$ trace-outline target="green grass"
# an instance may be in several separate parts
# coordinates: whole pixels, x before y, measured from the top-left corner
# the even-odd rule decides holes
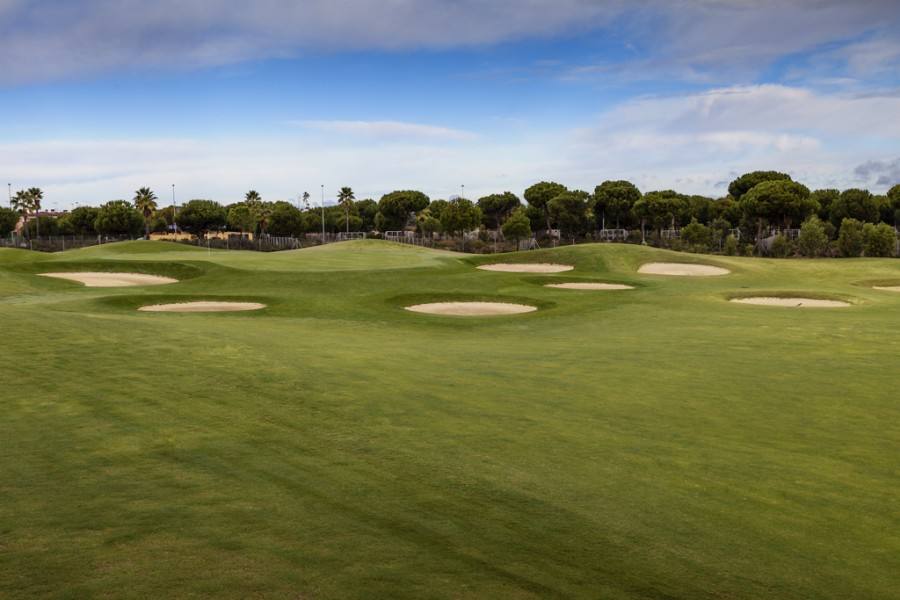
[[[769,260],[686,255],[627,245],[586,245],[497,257],[472,257],[376,242],[351,242],[276,254],[216,251],[137,241],[51,255],[0,249],[0,598],[711,598],[898,598],[900,569],[900,294],[871,290],[871,282],[900,282],[900,260]],[[473,319],[420,315],[401,310],[404,303],[451,298],[508,299],[541,307],[527,315]],[[34,275],[39,272],[76,269],[136,271],[187,277],[171,286],[99,289]],[[199,315],[138,313],[134,307],[159,301],[218,298],[260,300],[270,307],[257,313]],[[772,291],[852,300],[844,309],[795,309],[734,305],[728,297]],[[726,266],[732,275],[708,278],[641,276],[635,270],[648,261],[693,261]],[[475,264],[512,260],[571,263],[575,271],[543,276],[478,271]],[[544,288],[546,281],[610,280],[637,286],[631,291],[589,292]]]

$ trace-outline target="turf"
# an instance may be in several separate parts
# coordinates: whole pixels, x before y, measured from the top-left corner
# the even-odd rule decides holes
[[[687,255],[628,245],[586,245],[505,256],[501,259],[574,264],[573,272],[541,276],[478,271],[474,265],[499,260],[375,242],[351,242],[276,254],[185,249],[164,243],[134,242],[50,255],[0,249],[0,407],[0,597],[7,598],[801,598],[898,598],[900,578],[900,294],[871,290],[872,282],[900,284],[900,260],[770,260]],[[401,310],[413,302],[468,298],[525,301],[541,309],[526,315],[472,319],[423,315]],[[61,269],[138,271],[184,278],[170,286],[98,290],[34,275]],[[269,307],[255,314],[139,314],[141,304],[192,299],[262,300]],[[799,294],[851,300],[851,308],[805,310],[735,305],[728,297],[751,295]],[[635,270],[650,261],[689,261],[726,266],[732,275],[707,278],[641,276]],[[591,280],[629,283],[635,291],[592,292],[544,288],[543,283]]]

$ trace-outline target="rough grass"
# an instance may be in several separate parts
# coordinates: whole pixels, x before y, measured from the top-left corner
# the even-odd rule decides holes
[[[51,255],[0,250],[0,407],[0,598],[730,598],[896,598],[900,568],[900,410],[897,363],[900,352],[900,297],[861,286],[857,282],[900,280],[900,260],[768,260],[694,256],[624,245],[577,246],[503,258],[576,265],[574,272],[542,276],[478,271],[473,265],[498,261],[375,242],[345,243],[287,253],[214,252],[140,241]],[[48,262],[56,269],[89,265],[196,270],[197,276],[161,289],[85,289],[35,276]],[[535,314],[485,319],[446,319],[402,311],[401,299],[512,298],[542,307]],[[726,298],[762,290],[787,290],[853,299],[855,306],[839,311],[746,310]],[[134,306],[173,298],[252,299],[271,305],[259,313],[173,315],[137,313]],[[691,260],[728,267],[732,275],[709,278],[639,276],[643,262]],[[576,278],[635,284],[627,294],[577,294],[541,285]]]

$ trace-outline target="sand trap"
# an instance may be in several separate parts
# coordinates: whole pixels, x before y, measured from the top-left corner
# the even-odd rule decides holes
[[[730,301],[743,304],[785,307],[798,307],[803,308],[807,307],[822,308],[849,307],[850,303],[842,301],[805,298],[767,297],[749,297],[745,298],[735,298]]]
[[[88,287],[115,287],[157,285],[176,283],[179,281],[172,278],[159,276],[135,273],[89,272],[60,272],[56,273],[41,273],[40,276],[59,278],[81,283]]]
[[[479,266],[476,268],[483,270],[501,272],[528,273],[558,273],[572,270],[575,268],[570,265],[547,263],[495,263]]]
[[[641,266],[637,272],[644,274],[675,276],[717,276],[729,274],[729,270],[724,268],[707,265],[680,263],[648,263]]]
[[[584,290],[629,290],[635,287],[623,284],[601,283],[582,282],[580,283],[568,283],[548,284],[544,287],[563,289]]]
[[[419,313],[460,316],[486,316],[519,314],[532,312],[538,309],[533,306],[511,303],[491,302],[440,302],[405,306],[405,310]]]
[[[873,289],[884,291],[896,292],[900,292],[900,286],[874,286]]]
[[[189,313],[210,312],[231,312],[259,310],[265,308],[265,304],[250,302],[197,301],[189,302],[149,305],[138,308],[139,311],[154,312],[185,312]]]

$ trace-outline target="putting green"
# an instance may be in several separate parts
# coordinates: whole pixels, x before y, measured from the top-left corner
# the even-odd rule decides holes
[[[453,254],[369,240],[275,254],[214,251],[150,242],[116,244],[52,255],[0,249],[0,598],[578,598],[645,599],[744,598],[893,599],[900,570],[898,354],[900,350],[900,295],[871,288],[900,281],[900,261],[889,259],[768,260],[680,254],[633,245],[578,245],[498,257]],[[531,314],[496,318],[456,318],[409,314],[406,305],[455,301],[506,302],[539,307]],[[64,285],[38,272],[136,271],[180,280],[176,286],[104,288]],[[777,296],[776,290],[806,290],[815,297],[855,298],[852,309],[796,310],[741,307],[725,301],[737,295]],[[265,310],[231,314],[164,315],[139,312],[137,307],[193,300],[265,303]],[[641,264],[689,261],[719,265],[732,273],[723,277],[658,277],[637,274]],[[474,267],[498,262],[572,265],[579,276],[486,274]],[[544,284],[611,281],[636,288],[619,294],[545,289]]]

